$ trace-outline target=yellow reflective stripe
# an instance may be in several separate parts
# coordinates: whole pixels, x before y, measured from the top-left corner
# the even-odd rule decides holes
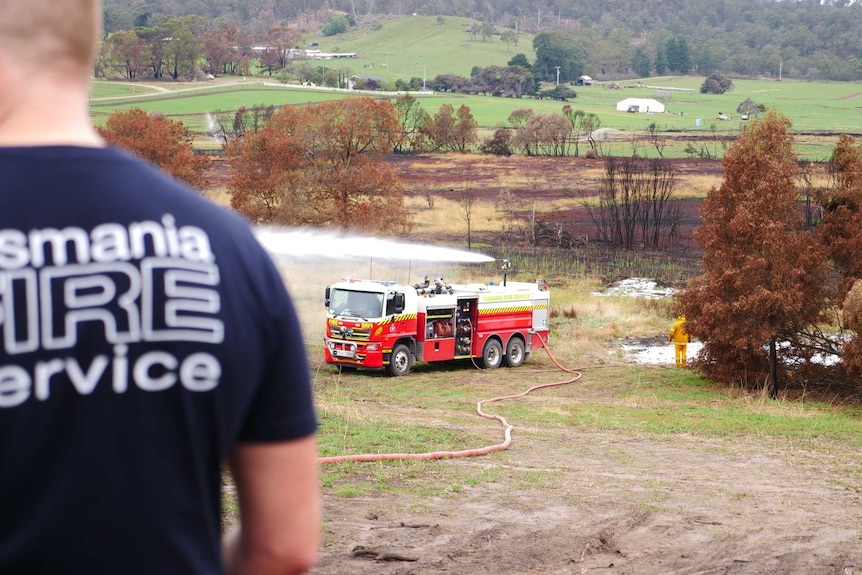
[[[394,323],[402,321],[414,320],[417,318],[417,314],[413,313],[414,314],[403,314],[380,322],[381,325],[385,325],[387,324]]]
[[[483,308],[485,309],[480,308],[479,315],[499,314],[510,313],[524,312],[528,312],[533,311],[534,307],[530,305],[528,306],[505,307]]]

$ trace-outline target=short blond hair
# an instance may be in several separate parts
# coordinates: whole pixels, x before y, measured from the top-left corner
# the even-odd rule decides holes
[[[99,0],[0,0],[0,49],[5,51],[9,60],[28,67],[33,72],[61,67],[81,71],[91,71],[102,30],[102,8]]]

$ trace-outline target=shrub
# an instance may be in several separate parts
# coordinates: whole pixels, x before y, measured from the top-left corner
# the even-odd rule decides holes
[[[729,79],[717,74],[713,74],[706,79],[700,88],[700,93],[705,94],[722,94],[733,89],[734,87],[733,82]]]
[[[510,156],[512,152],[511,148],[512,132],[506,128],[498,127],[492,136],[486,139],[480,146],[481,153],[505,156]]]
[[[337,34],[346,32],[349,26],[348,19],[344,16],[340,16],[329,19],[323,26],[322,33],[325,36],[332,36]]]

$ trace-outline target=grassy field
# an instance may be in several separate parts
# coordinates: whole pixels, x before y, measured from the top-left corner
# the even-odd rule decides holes
[[[796,132],[808,134],[862,133],[862,84],[848,83],[734,79],[735,89],[723,95],[699,94],[702,77],[661,77],[619,81],[620,89],[610,90],[601,85],[576,87],[577,97],[569,103],[572,107],[599,115],[603,127],[619,130],[614,142],[604,144],[607,153],[632,153],[632,141],[643,134],[652,123],[661,133],[699,136],[707,141],[734,136],[746,123],[735,110],[746,97],[788,116]],[[314,43],[324,52],[357,52],[357,59],[321,61],[321,66],[336,66],[347,75],[369,75],[392,81],[397,79],[430,78],[445,72],[468,76],[473,66],[504,65],[515,53],[522,52],[531,60],[535,57],[530,36],[521,36],[518,46],[504,44],[497,35],[485,42],[465,31],[469,19],[446,17],[441,22],[432,16],[380,18],[346,33],[329,37],[306,35],[306,47]],[[181,120],[192,132],[208,132],[212,113],[259,105],[296,105],[352,96],[351,92],[311,89],[298,86],[268,87],[263,82],[278,81],[269,77],[220,78],[213,82],[182,83],[168,82],[96,82],[91,95],[91,110],[95,122],[101,124],[112,112],[137,107]],[[484,137],[498,126],[508,125],[507,119],[513,110],[528,107],[541,114],[560,113],[563,102],[449,94],[418,95],[425,109],[434,114],[442,103],[469,106]],[[617,112],[615,103],[627,97],[660,98],[666,106],[666,113],[652,115]],[[808,136],[798,139],[798,152],[807,159],[820,160],[828,156],[834,141]],[[684,155],[683,145],[670,144],[665,153],[670,157]],[[657,151],[641,146],[639,154],[657,156]],[[712,151],[721,154],[721,146],[713,141]],[[716,120],[720,112],[731,117],[726,121]]]
[[[600,86],[578,87],[578,98],[570,102],[571,107],[598,114],[603,127],[619,130],[614,144],[607,144],[607,152],[615,149],[620,153],[630,153],[632,139],[643,135],[653,122],[659,132],[671,135],[684,133],[708,140],[735,135],[746,123],[735,110],[739,103],[748,98],[778,110],[791,120],[795,132],[810,134],[862,133],[862,86],[848,83],[813,83],[785,80],[780,83],[760,80],[737,80],[735,91],[722,95],[704,95],[697,92],[671,92],[671,98],[665,101],[667,113],[651,115],[615,111],[615,102],[628,97],[648,98],[655,95],[657,89],[624,83],[622,90],[607,90]],[[182,121],[190,129],[197,132],[208,132],[211,113],[258,105],[296,105],[354,96],[350,92],[306,88],[288,85],[280,87],[265,86],[261,80],[185,87],[172,86],[172,91],[156,91],[146,86],[98,82],[94,89],[90,107],[94,122],[101,124],[112,112],[137,107]],[[564,103],[544,100],[500,98],[451,94],[417,95],[425,109],[433,113],[444,103],[469,106],[483,134],[489,133],[494,127],[508,125],[507,118],[517,108],[530,108],[541,114],[560,113]],[[835,141],[805,135],[799,138],[799,152],[808,159],[819,160],[827,158]],[[703,78],[661,78],[649,80],[651,86],[682,87],[702,82]],[[682,145],[668,147],[667,156],[683,156]],[[719,111],[729,115],[731,120],[721,121],[715,119]],[[643,146],[641,155],[656,155],[655,151]]]
[[[858,408],[842,407],[820,402],[774,402],[734,390],[718,388],[687,371],[619,365],[585,368],[586,378],[577,384],[580,402],[569,393],[546,392],[556,399],[540,398],[496,405],[493,411],[529,429],[564,426],[585,432],[604,431],[670,436],[677,434],[729,437],[738,436],[769,437],[811,446],[824,441],[835,441],[862,448],[862,413]],[[323,426],[319,436],[322,456],[367,453],[417,453],[439,450],[455,450],[484,444],[490,437],[470,427],[482,428],[471,408],[477,399],[494,397],[501,390],[478,373],[451,367],[445,369],[423,368],[406,378],[386,381],[367,375],[318,373],[316,385],[319,408]],[[543,380],[556,381],[548,358],[535,358],[518,378],[524,389]],[[402,417],[408,404],[410,410],[428,410],[449,415],[435,424],[390,417],[389,410]],[[324,485],[364,472],[357,467],[325,468]],[[518,389],[511,373],[499,373],[499,382],[510,394]],[[376,485],[363,490],[382,489],[386,486]],[[438,489],[445,490],[449,483],[443,483]]]
[[[90,105],[91,115],[95,123],[101,124],[114,112],[137,108],[164,115],[183,122],[191,131],[204,132],[210,130],[210,115],[220,111],[233,111],[241,107],[298,105],[342,98],[344,95],[332,91],[295,88],[265,86],[261,81],[220,84],[176,88],[169,92],[160,92],[143,85],[144,95],[131,94],[118,98],[102,95],[102,90],[110,91],[110,83],[97,83]],[[121,88],[129,87],[122,83]]]
[[[474,20],[456,17],[444,17],[440,23],[435,17],[425,16],[389,17],[382,17],[374,24],[365,24],[359,28],[350,30],[346,33],[328,37],[311,35],[306,36],[306,47],[312,42],[320,44],[317,48],[324,52],[357,52],[359,57],[354,61],[345,61],[345,65],[352,65],[355,74],[366,74],[394,82],[398,79],[423,78],[432,78],[440,74],[456,74],[468,77],[473,66],[504,65],[517,53],[524,53],[531,62],[535,58],[531,35],[521,35],[517,46],[501,42],[498,34],[484,42],[480,36],[471,36],[464,28]]]
[[[529,399],[493,404],[493,413],[499,413],[530,437],[544,428],[562,428],[581,433],[610,432],[656,437],[686,436],[767,438],[813,449],[827,441],[857,448],[862,446],[862,408],[845,404],[843,399],[820,396],[816,402],[797,392],[772,402],[762,394],[714,385],[692,372],[627,362],[618,344],[630,336],[663,337],[674,313],[672,300],[649,300],[627,297],[599,297],[592,294],[602,286],[596,278],[556,281],[552,288],[551,350],[556,360],[568,368],[582,369],[585,377],[567,389],[540,391]],[[469,364],[419,364],[407,378],[390,378],[370,372],[338,372],[322,363],[321,327],[323,322],[319,303],[311,293],[309,298],[299,294],[300,313],[304,316],[322,425],[319,437],[322,455],[329,456],[356,453],[403,453],[461,449],[485,444],[494,439],[494,428],[478,422],[472,406],[479,399],[520,391],[534,385],[564,378],[546,354],[534,352],[528,364],[516,370],[502,369],[492,374],[476,370]],[[380,481],[364,482],[368,469],[361,465],[324,467],[323,482],[340,496],[352,497],[405,488],[402,475],[406,464],[372,466]],[[408,484],[441,496],[453,485],[466,481],[460,466],[447,466],[431,483],[420,478]],[[295,280],[293,291],[303,295],[309,283]]]
[[[622,90],[608,90],[598,86],[577,87],[578,97],[568,103],[574,108],[598,114],[604,126],[629,131],[641,131],[654,122],[661,131],[710,132],[713,125],[720,133],[736,132],[744,123],[735,109],[746,97],[779,111],[791,120],[796,131],[862,133],[862,86],[854,83],[816,83],[787,80],[776,82],[760,80],[735,80],[736,89],[723,95],[707,95],[696,92],[673,91],[665,101],[666,113],[653,115],[619,112],[614,108],[617,101],[629,97],[646,98],[655,97],[656,89],[633,83],[622,83]],[[264,86],[263,80],[180,87],[173,84],[171,92],[158,92],[146,85],[106,82],[96,82],[92,94],[91,109],[100,115],[135,107],[174,116],[191,116],[257,104],[290,105],[351,96],[350,92],[311,89],[288,85],[281,88]],[[500,98],[452,94],[419,95],[424,107],[433,113],[443,103],[469,106],[480,127],[489,128],[508,124],[507,119],[514,109],[530,108],[539,113],[561,112],[564,103],[545,100]],[[646,79],[650,86],[682,88],[702,82],[703,78],[669,77]],[[731,115],[730,121],[716,121],[719,111]]]

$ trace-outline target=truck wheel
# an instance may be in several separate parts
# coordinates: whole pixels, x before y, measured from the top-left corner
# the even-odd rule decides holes
[[[502,347],[499,341],[495,339],[489,339],[484,346],[482,358],[485,369],[494,369],[500,367],[503,359],[503,352]]]
[[[525,346],[523,341],[518,337],[512,337],[507,344],[506,357],[506,362],[509,367],[518,367],[523,364],[526,358]]]
[[[394,377],[403,376],[409,373],[411,369],[413,361],[413,357],[407,345],[399,344],[394,347],[390,357],[390,362],[388,366],[388,371],[389,375]]]

